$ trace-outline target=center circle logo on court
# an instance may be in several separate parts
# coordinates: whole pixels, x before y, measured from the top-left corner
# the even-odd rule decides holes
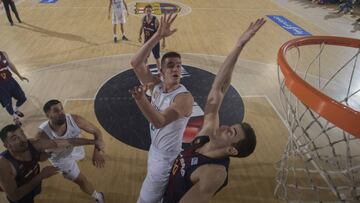
[[[139,109],[129,92],[130,89],[140,84],[133,70],[129,69],[114,76],[104,83],[97,92],[95,99],[95,112],[97,119],[103,128],[112,136],[124,143],[137,148],[145,150],[149,149],[151,142],[150,131],[148,122]],[[208,94],[214,81],[215,75],[202,69],[187,65],[183,65],[181,73],[182,77],[181,82],[192,94],[194,98],[193,112],[185,130],[183,137],[183,146],[187,145],[197,134],[202,126],[205,106]],[[244,115],[244,107],[243,102],[238,92],[231,86],[225,96],[219,114],[221,125],[230,125],[242,122]],[[153,74],[157,71],[156,65],[150,65],[150,69]]]
[[[150,4],[151,5],[153,9],[152,13],[154,14],[152,15],[161,15],[171,13],[175,13],[181,16],[187,15],[191,12],[191,8],[188,6],[184,4],[177,2],[171,1],[173,2],[161,1],[141,2],[135,2],[137,1],[128,3],[129,13],[133,14],[134,15],[144,15],[145,7],[145,6]]]

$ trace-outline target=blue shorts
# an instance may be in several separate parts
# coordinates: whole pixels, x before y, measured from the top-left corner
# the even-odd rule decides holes
[[[152,50],[153,55],[155,59],[159,59],[160,57],[160,43],[157,43],[153,49]]]
[[[25,94],[15,79],[11,78],[7,81],[1,82],[0,85],[0,102],[3,107],[5,107],[10,104],[11,104],[11,101],[12,97],[16,99],[17,100],[22,101],[26,100]]]
[[[17,201],[12,201],[8,198],[9,203],[34,203],[34,198],[39,194],[40,194],[42,189],[41,188],[41,182],[39,185],[34,188],[36,189],[34,189],[19,200]]]

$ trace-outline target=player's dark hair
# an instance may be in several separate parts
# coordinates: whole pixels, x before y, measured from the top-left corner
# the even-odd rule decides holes
[[[145,6],[144,9],[148,8],[152,9],[153,7],[152,8],[151,4],[149,4]]]
[[[175,57],[176,58],[180,58],[181,60],[181,55],[179,53],[175,52],[168,52],[164,54],[161,59],[161,66],[163,66],[164,62],[166,59],[167,58],[171,58]]]
[[[245,122],[241,123],[241,124],[243,132],[244,130],[245,138],[234,144],[232,145],[237,149],[238,153],[239,154],[232,156],[235,157],[246,157],[253,153],[254,149],[255,151],[256,143],[256,135],[254,130],[251,126],[251,125]]]
[[[1,138],[2,142],[6,142],[5,141],[7,137],[9,132],[13,132],[17,130],[17,129],[21,127],[19,126],[14,124],[10,124],[6,126],[0,131],[0,140]]]
[[[53,99],[51,100],[48,101],[48,103],[47,101],[43,107],[44,114],[45,113],[46,113],[50,111],[51,107],[60,103],[61,103],[59,100]]]

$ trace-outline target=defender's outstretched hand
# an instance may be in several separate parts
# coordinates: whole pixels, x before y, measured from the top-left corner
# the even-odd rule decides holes
[[[241,46],[248,42],[256,33],[265,23],[267,21],[263,18],[259,19],[257,19],[255,23],[253,22],[249,25],[248,29],[242,34],[238,41],[237,45]]]

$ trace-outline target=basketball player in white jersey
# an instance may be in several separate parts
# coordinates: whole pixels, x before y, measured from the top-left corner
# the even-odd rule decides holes
[[[142,186],[137,203],[156,203],[160,201],[165,190],[167,183],[171,167],[177,155],[181,150],[182,140],[183,134],[192,111],[194,100],[190,92],[180,83],[181,71],[181,56],[175,52],[169,52],[163,55],[161,61],[161,65],[160,73],[162,77],[162,81],[157,77],[152,75],[145,62],[152,49],[162,38],[167,37],[174,33],[177,30],[171,30],[170,27],[177,15],[165,15],[161,20],[158,30],[140,49],[131,60],[131,64],[137,76],[141,83],[146,85],[134,88],[131,92],[138,106],[150,124],[151,144],[148,155],[148,161],[147,174]],[[151,104],[147,99],[145,95],[149,83],[153,84],[151,91]]]
[[[65,114],[63,107],[60,101],[56,100],[50,100],[44,105],[43,109],[46,115],[49,120],[42,123],[39,127],[38,137],[41,139],[68,139],[80,137],[81,129],[93,135],[97,144],[95,146],[92,159],[94,165],[100,168],[104,167],[105,161],[101,152],[104,148],[104,144],[100,130],[83,118],[77,115],[71,114]],[[51,151],[49,160],[53,166],[59,169],[65,178],[77,184],[81,189],[84,192],[91,196],[96,202],[101,203],[105,202],[103,193],[95,191],[94,187],[80,171],[76,161],[84,158],[85,154],[83,147],[72,147],[61,150]]]
[[[128,39],[125,35],[124,29],[124,25],[126,22],[126,20],[123,9],[125,5],[125,8],[127,12],[127,16],[129,16],[129,14],[126,2],[124,1],[126,0],[109,0],[108,19],[110,19],[110,13],[112,13],[112,20],[114,37],[114,41],[116,44],[118,40],[117,36],[117,32],[116,25],[119,24],[121,29],[122,35],[122,40],[127,41],[128,41]]]

